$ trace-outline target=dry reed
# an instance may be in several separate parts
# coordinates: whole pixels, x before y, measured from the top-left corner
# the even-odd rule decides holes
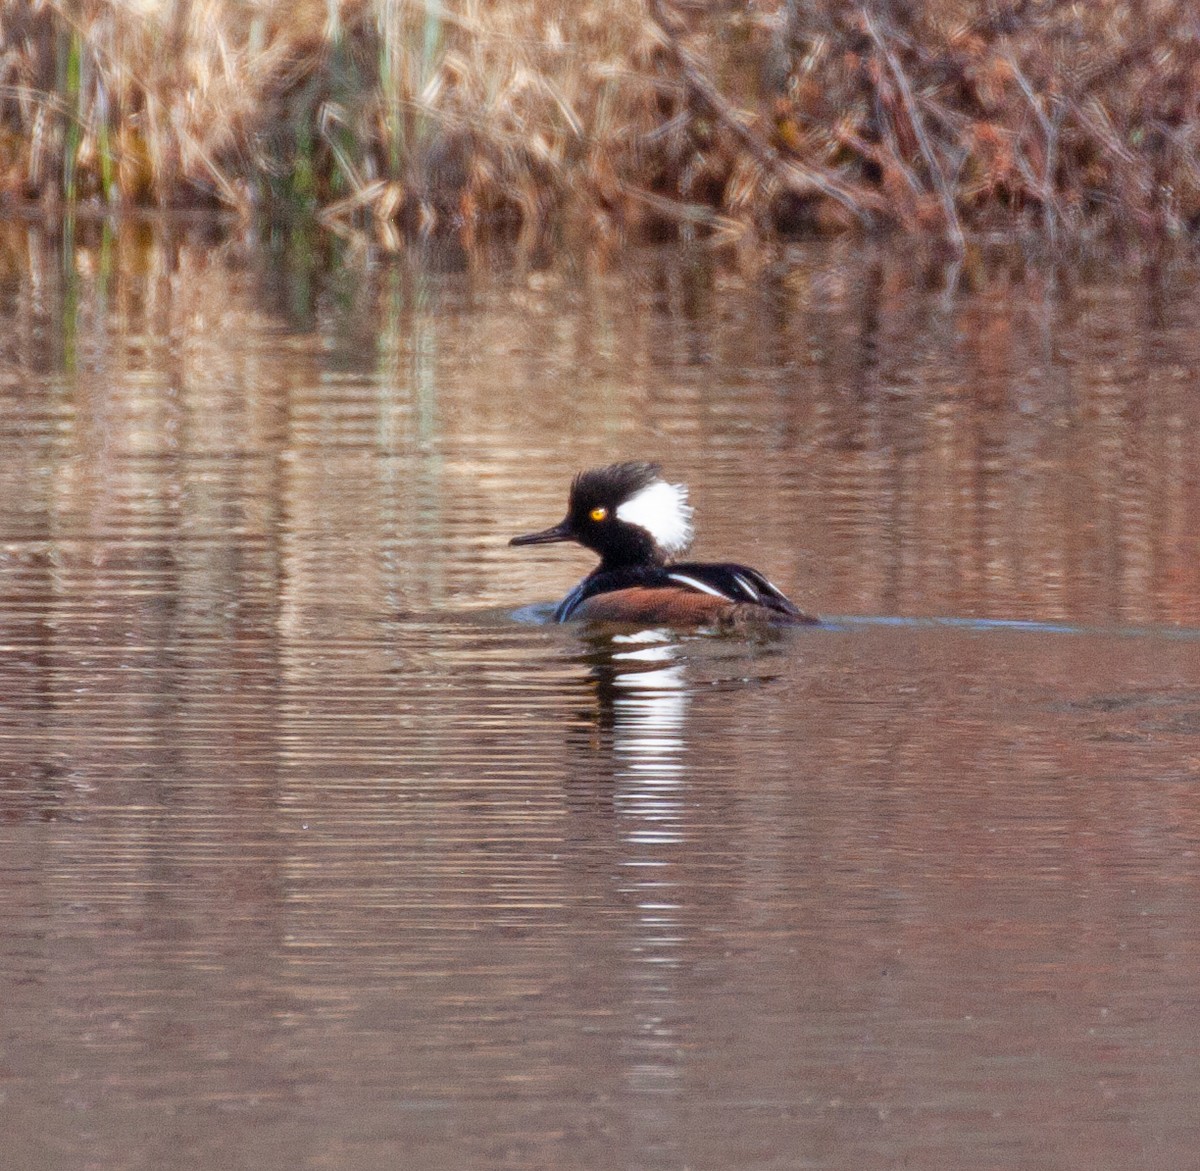
[[[604,237],[669,230],[828,232],[865,224],[936,233],[959,249],[969,231],[1036,227],[1053,239],[1119,228],[1142,234],[1182,233],[1200,226],[1200,23],[1189,0],[1097,0],[1075,5],[1033,0],[844,3],[836,0],[684,5],[675,0],[462,0],[444,7],[435,0],[25,0],[0,9],[0,201],[59,207],[220,205],[244,214],[309,211],[338,231],[371,225],[387,239],[409,229],[508,227],[538,238],[564,224]]]

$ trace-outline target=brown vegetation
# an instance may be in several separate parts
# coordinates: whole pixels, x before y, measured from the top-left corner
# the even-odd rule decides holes
[[[675,0],[460,0],[450,5],[400,0],[140,0],[24,0],[0,13],[0,200],[48,206],[213,205],[249,215],[260,209],[313,211],[334,229],[372,225],[386,237],[405,229],[510,227],[537,237],[558,224],[607,235],[669,230],[827,232],[865,225],[931,232],[961,246],[966,231],[1038,227],[1053,239],[1121,227],[1147,237],[1200,226],[1200,26],[1190,0],[1006,0],[695,2]]]

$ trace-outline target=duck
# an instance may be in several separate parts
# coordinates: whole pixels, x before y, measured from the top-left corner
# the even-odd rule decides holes
[[[676,560],[690,546],[694,533],[687,486],[666,480],[659,463],[628,460],[578,473],[570,485],[567,513],[563,520],[547,529],[512,537],[511,546],[529,546],[573,541],[599,555],[600,563],[557,604],[552,619],[560,623],[576,621],[680,627],[729,627],[757,621],[776,625],[817,624],[821,620],[801,610],[759,571],[740,563]]]

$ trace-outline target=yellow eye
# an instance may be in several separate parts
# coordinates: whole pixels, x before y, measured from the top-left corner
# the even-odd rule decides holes
[[[602,522],[608,517],[608,509],[602,506],[598,506],[590,511],[589,515],[591,520],[595,522]]]

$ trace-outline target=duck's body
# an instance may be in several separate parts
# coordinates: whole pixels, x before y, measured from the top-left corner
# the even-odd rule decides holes
[[[818,620],[802,612],[758,571],[736,563],[677,562],[671,559],[689,546],[693,532],[686,488],[663,481],[657,464],[621,463],[579,474],[572,483],[567,517],[551,529],[514,538],[509,544],[522,545],[574,540],[599,554],[602,562],[558,604],[553,617],[560,622],[578,619],[598,622],[684,626],[730,625],[750,621],[781,623],[814,623]]]

